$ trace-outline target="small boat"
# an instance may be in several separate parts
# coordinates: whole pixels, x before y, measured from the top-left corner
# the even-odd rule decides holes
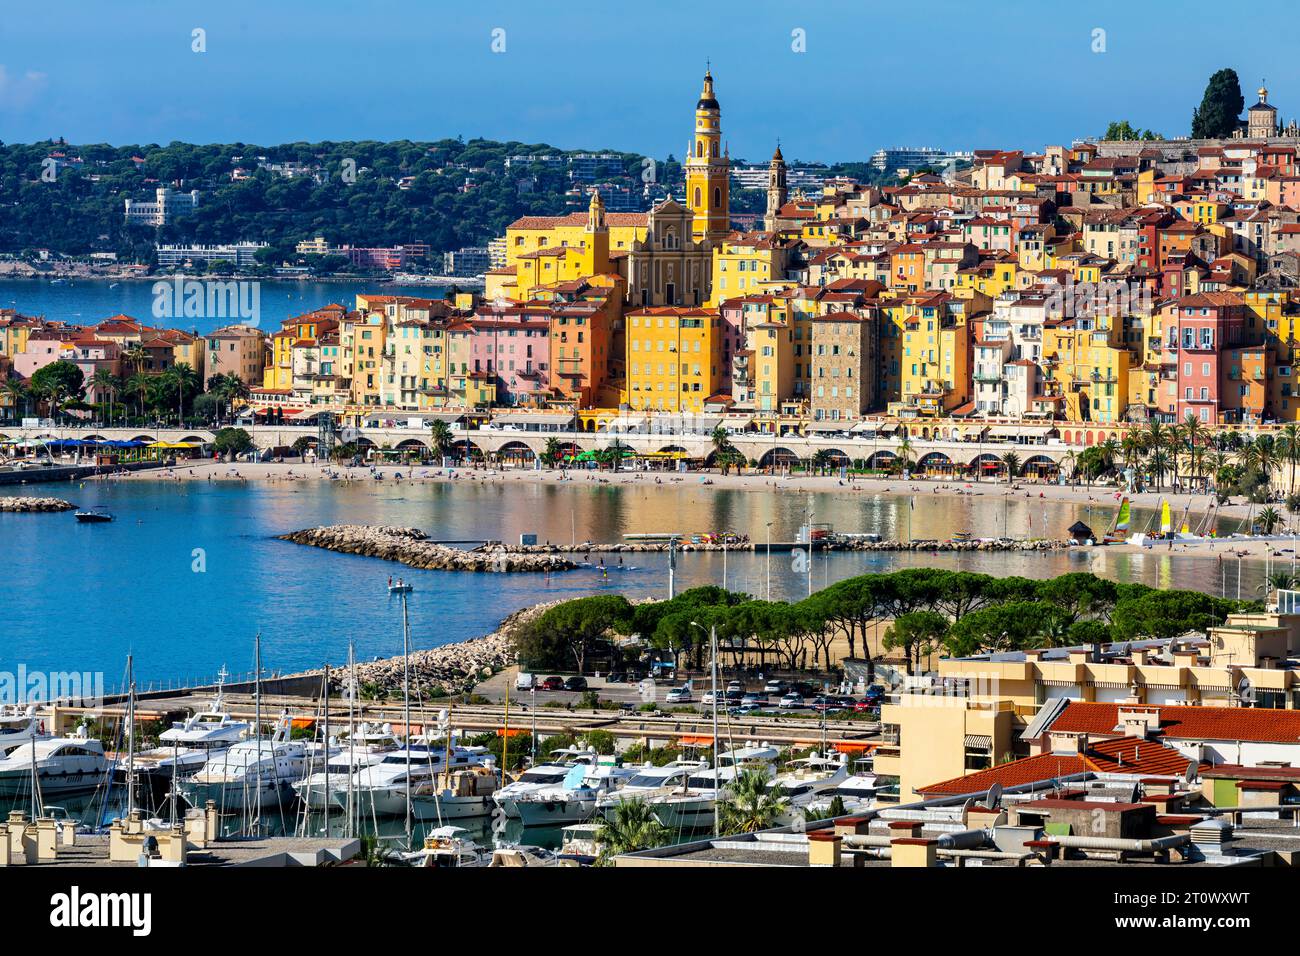
[[[399,582],[397,583],[388,584],[388,590],[390,594],[399,593],[411,593],[413,589],[412,585],[408,583]]]
[[[93,508],[86,510],[78,510],[75,514],[76,520],[81,523],[104,523],[114,521],[114,516],[100,508]]]

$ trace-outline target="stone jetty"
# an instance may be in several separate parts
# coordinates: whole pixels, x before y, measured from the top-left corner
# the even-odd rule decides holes
[[[466,692],[481,680],[515,663],[511,642],[514,631],[559,602],[547,602],[515,612],[504,619],[492,634],[432,649],[413,651],[410,656],[410,678],[413,696],[417,692],[426,699],[435,687],[449,695]],[[382,691],[384,695],[400,697],[403,685],[403,658],[399,657],[356,663],[358,685],[365,692]],[[341,689],[347,677],[346,668],[334,667],[331,684]],[[320,676],[321,670],[304,672],[310,676]]]
[[[423,531],[413,528],[354,525],[336,525],[303,530],[283,535],[279,539],[342,553],[353,554],[398,562],[418,569],[481,572],[541,572],[570,570],[580,566],[576,562],[545,549],[523,549],[487,544],[471,550],[461,549],[431,541]]]
[[[31,512],[58,512],[72,510],[77,506],[67,501],[51,497],[39,497],[23,496],[21,497],[0,497],[0,512],[26,513]]]

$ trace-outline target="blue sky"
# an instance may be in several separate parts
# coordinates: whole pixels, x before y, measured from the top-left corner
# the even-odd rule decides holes
[[[1250,35],[1264,22],[1273,36],[1290,35],[1300,24],[1300,9],[1281,4],[1250,16],[1225,16],[1222,3],[1187,2],[1163,23],[1155,4],[1000,0],[900,4],[873,0],[810,0],[798,5],[778,0],[569,0],[562,4],[500,0],[448,3],[441,0],[101,0],[8,1],[0,18],[0,141],[19,142],[61,135],[73,142],[279,142],[328,139],[430,139],[460,135],[682,155],[705,60],[711,59],[732,156],[765,162],[778,136],[788,159],[850,161],[887,145],[1033,148],[1099,132],[1113,118],[1170,134],[1185,134],[1209,74],[1223,65],[1237,69],[1249,104],[1262,75],[1285,119],[1300,114],[1300,76],[1285,44],[1261,43]],[[191,30],[206,30],[207,53],[191,52]],[[505,30],[505,53],[490,49],[495,28]],[[795,29],[805,31],[806,53],[791,50]],[[1093,53],[1095,29],[1105,30],[1105,53]]]

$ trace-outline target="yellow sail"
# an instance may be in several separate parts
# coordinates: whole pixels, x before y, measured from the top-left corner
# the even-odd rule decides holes
[[[1115,531],[1128,531],[1130,520],[1130,503],[1128,498],[1124,497],[1121,502],[1115,526]]]
[[[1172,531],[1172,523],[1171,510],[1167,500],[1162,499],[1161,512],[1161,535],[1168,534]]]

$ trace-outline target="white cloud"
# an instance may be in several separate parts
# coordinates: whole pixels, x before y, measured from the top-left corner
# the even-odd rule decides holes
[[[19,75],[11,72],[4,64],[0,64],[0,110],[23,110],[32,104],[47,85],[47,74],[36,71],[27,71]]]

